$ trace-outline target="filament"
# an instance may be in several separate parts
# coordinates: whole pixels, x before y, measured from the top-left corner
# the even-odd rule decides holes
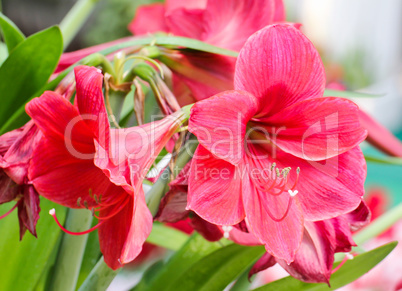
[[[102,221],[93,227],[85,231],[81,232],[73,232],[66,229],[61,224],[57,218],[55,209],[54,208],[50,210],[49,213],[54,219],[59,227],[66,233],[70,234],[71,235],[83,235],[91,232],[95,230],[100,226],[102,225],[104,221]]]
[[[0,219],[2,219],[6,217],[13,212],[13,210],[17,207],[19,203],[17,202],[8,212],[1,216],[0,215]]]

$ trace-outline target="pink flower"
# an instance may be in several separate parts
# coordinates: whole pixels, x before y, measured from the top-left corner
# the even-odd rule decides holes
[[[250,1],[222,0],[218,1],[198,0],[183,1],[179,0],[169,0],[164,4],[155,4],[142,6],[138,9],[135,17],[129,26],[129,30],[136,35],[159,32],[166,32],[174,35],[197,39],[222,48],[239,51],[250,35],[267,25],[285,20],[283,0],[254,0]],[[195,54],[190,51],[168,51],[162,51],[163,56],[162,60],[175,72],[175,92],[180,104],[189,104],[195,101],[204,99],[224,90],[233,89],[233,77],[235,58],[222,56],[199,53]]]
[[[127,129],[110,129],[102,92],[102,74],[94,67],[80,66],[75,68],[77,94],[74,106],[55,92],[45,92],[40,98],[36,98],[27,104],[26,109],[44,136],[35,150],[29,171],[29,178],[39,193],[50,200],[71,208],[87,208],[99,212],[98,219],[100,247],[106,263],[112,268],[116,269],[131,261],[140,253],[142,246],[152,227],[152,216],[146,205],[142,185],[143,177],[150,167],[156,154],[160,151],[179,125],[176,118],[169,116],[162,120],[141,126]]]
[[[357,105],[347,100],[333,97],[323,98],[325,79],[323,67],[317,51],[304,35],[292,25],[278,24],[263,29],[251,36],[241,51],[236,64],[235,79],[235,91],[227,91],[197,103],[192,107],[189,123],[189,130],[196,135],[200,143],[193,158],[189,182],[188,208],[209,222],[219,225],[235,225],[245,219],[248,230],[263,243],[270,254],[289,263],[293,261],[301,243],[306,222],[329,219],[352,211],[358,206],[364,192],[363,185],[366,174],[366,164],[358,144],[365,139],[366,133],[360,126]]]
[[[20,227],[20,238],[21,240],[27,229],[36,237],[36,224],[39,217],[40,208],[39,205],[39,197],[32,185],[28,184],[28,169],[32,156],[33,151],[41,138],[41,135],[34,123],[30,121],[22,127],[0,136],[0,204],[12,201],[17,201],[13,208],[6,214],[0,217],[0,219],[5,217],[18,206],[18,215]]]

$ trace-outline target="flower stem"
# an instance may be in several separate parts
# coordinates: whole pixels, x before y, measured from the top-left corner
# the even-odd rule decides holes
[[[77,236],[73,236],[65,233],[63,237],[57,259],[55,265],[55,272],[50,285],[52,290],[59,290],[72,291],[76,289],[76,285],[87,240],[88,234]],[[92,218],[91,212],[89,210],[81,209],[70,209],[68,215],[66,222],[66,228],[72,231],[81,231],[86,230],[91,226]]]
[[[77,291],[105,291],[117,274],[119,270],[113,270],[108,267],[104,261],[102,256],[98,262],[84,282]]]
[[[355,242],[358,245],[362,244],[366,242],[370,239],[375,237],[379,235],[385,231],[389,228],[396,222],[402,218],[402,203],[401,203],[395,207],[376,219],[367,226],[358,232],[353,236]]]
[[[96,4],[100,0],[78,0],[67,14],[63,19],[60,24],[60,28],[62,32],[64,44],[64,49],[68,46],[72,40],[76,35],[83,25],[93,10]]]

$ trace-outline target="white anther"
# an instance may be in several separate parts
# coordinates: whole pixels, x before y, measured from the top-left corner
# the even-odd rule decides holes
[[[289,188],[288,192],[291,197],[293,197],[297,195],[298,194],[298,190],[294,190],[294,191],[290,189]]]

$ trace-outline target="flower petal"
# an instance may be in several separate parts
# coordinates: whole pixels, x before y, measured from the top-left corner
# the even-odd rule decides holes
[[[298,202],[297,197],[293,198],[287,193],[283,193],[279,196],[275,196],[261,191],[254,186],[251,176],[247,175],[243,180],[243,201],[246,214],[246,221],[249,231],[255,235],[265,246],[267,251],[272,255],[279,259],[283,259],[288,263],[292,262],[299,247],[302,239],[303,231],[303,216]]]
[[[203,17],[204,11],[201,9],[191,9],[180,8],[173,10],[166,13],[166,24],[169,28],[169,32],[173,33],[175,35],[180,36],[197,39],[200,39],[203,31]]]
[[[132,214],[133,210],[133,199],[130,198],[130,200],[125,207],[114,216],[104,221],[102,225],[98,229],[100,248],[105,260],[106,264],[111,268],[115,270],[123,266],[120,260],[123,248],[128,238],[128,234],[130,230],[131,225],[133,216]],[[100,217],[106,217],[115,211],[115,207],[109,207],[100,212]]]
[[[189,131],[196,135],[199,142],[213,154],[219,158],[227,161],[235,165],[240,163],[244,153],[244,142],[246,131],[246,126],[248,121],[254,114],[257,107],[257,103],[254,97],[245,92],[233,91],[227,91],[205,100],[198,102],[192,107],[189,122]]]
[[[297,279],[306,282],[316,283],[321,282],[329,283],[329,278],[331,274],[333,261],[334,261],[334,249],[332,240],[334,235],[333,228],[321,221],[317,222],[305,222],[305,229],[301,246],[297,253],[294,261],[289,265],[283,260],[278,260],[278,263],[291,275]]]
[[[397,138],[386,128],[380,124],[368,114],[361,110],[359,112],[359,117],[363,128],[367,129],[368,132],[367,141],[375,147],[379,149],[389,155],[397,157],[402,157],[402,142]]]
[[[91,130],[82,119],[76,107],[74,106],[61,96],[53,92],[47,91],[41,97],[32,99],[26,106],[26,111],[45,136],[59,142],[64,143],[64,147],[77,157],[84,159],[92,159],[94,151],[95,152],[93,139],[95,137]]]
[[[78,66],[74,68],[76,83],[76,101],[81,117],[91,130],[99,143],[107,147],[109,135],[109,125],[108,116],[106,111],[102,89],[103,76],[100,70],[94,67],[84,66]]]
[[[355,147],[349,151],[340,155],[324,161],[306,161],[280,151],[277,152],[276,163],[281,167],[291,167],[292,169],[289,175],[289,180],[290,184],[296,183],[296,175],[293,171],[298,167],[300,168],[300,174],[295,189],[299,191],[298,197],[306,220],[322,220],[332,218],[352,211],[358,207],[364,192],[363,186],[366,175],[366,163],[363,155],[359,147]]]
[[[245,215],[241,195],[241,179],[236,174],[234,166],[226,161],[215,158],[210,152],[201,145],[199,145],[194,155],[191,166],[189,181],[189,189],[187,209],[194,211],[202,218],[214,224],[221,225],[233,225],[238,223],[243,220]]]
[[[127,235],[127,238],[124,245],[120,259],[123,264],[130,262],[136,258],[141,251],[146,239],[149,235],[151,231],[152,227],[153,217],[146,204],[144,194],[141,188],[141,190],[135,194],[135,198],[133,214],[130,229]]]
[[[275,0],[263,0],[243,1],[222,0],[218,1],[208,1],[205,13],[205,33],[202,40],[217,46],[225,48],[239,51],[242,47],[250,35],[269,24],[273,23],[275,12]]]
[[[260,119],[258,125],[261,121],[266,127],[272,127],[275,131],[275,135],[272,136],[271,141],[284,151],[300,158],[314,161],[328,159],[343,153],[355,147],[364,140],[366,136],[366,132],[360,125],[357,106],[353,102],[341,98],[329,97],[327,98],[316,98],[302,101],[294,104],[267,118]]]
[[[16,198],[20,191],[15,182],[1,169],[0,170],[0,204],[1,204],[12,201]],[[0,160],[1,162],[1,158],[0,156]]]
[[[253,266],[251,270],[249,271],[248,278],[249,279],[255,274],[262,271],[267,269],[275,265],[276,264],[276,260],[275,257],[274,257],[268,253],[265,253]]]
[[[24,234],[27,228],[35,237],[37,236],[36,231],[36,224],[39,218],[39,214],[40,210],[39,203],[40,203],[39,196],[32,185],[25,185],[24,190],[23,197],[18,207],[18,215],[20,227],[20,240],[22,240]]]
[[[275,24],[262,29],[250,37],[240,52],[236,65],[235,78],[235,89],[249,92],[261,99],[259,116],[271,115],[294,103],[313,97],[322,97],[325,86],[325,78],[324,69],[318,53],[311,43],[297,28],[290,24]]]
[[[157,4],[145,5],[138,7],[135,17],[129,25],[128,28],[134,35],[143,35],[148,33],[163,32],[168,32],[168,28],[165,22],[165,4]]]

